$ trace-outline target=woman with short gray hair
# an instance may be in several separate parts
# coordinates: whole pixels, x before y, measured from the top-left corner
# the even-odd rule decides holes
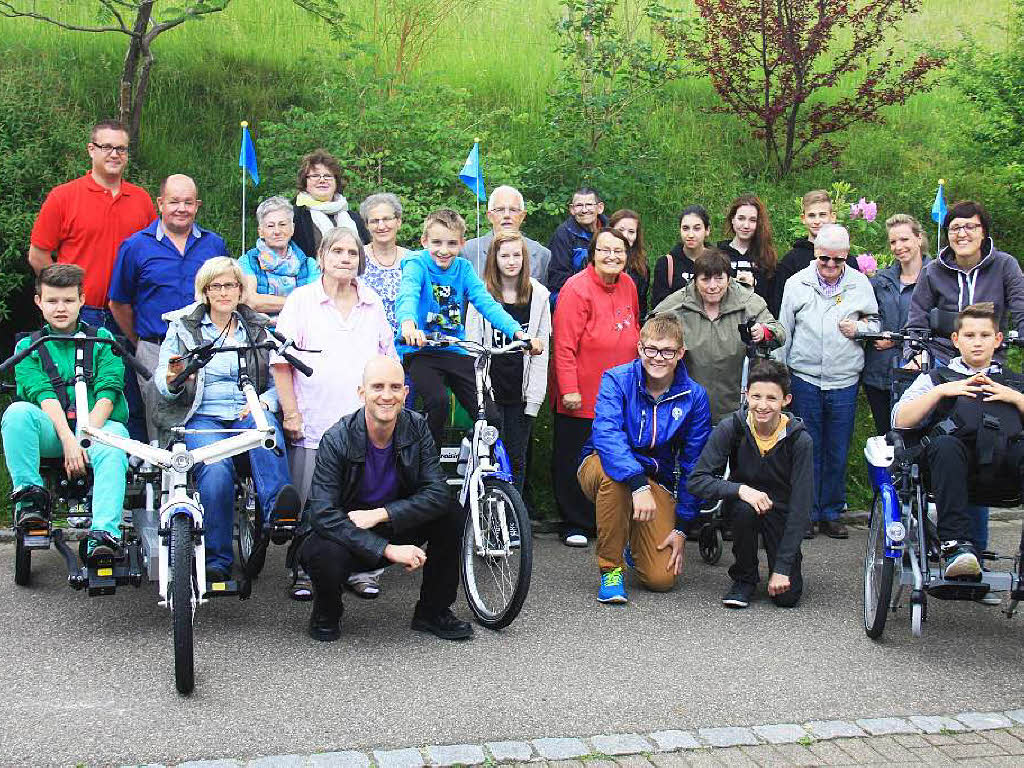
[[[249,297],[249,305],[257,311],[275,315],[280,312],[286,298],[297,287],[319,279],[320,269],[314,259],[306,254],[294,241],[294,209],[287,199],[278,195],[262,201],[256,208],[258,240],[256,246],[239,259]]]
[[[386,316],[396,335],[398,331],[394,307],[401,278],[401,262],[410,251],[397,245],[397,236],[402,223],[402,206],[398,197],[391,193],[377,193],[367,197],[360,206],[360,212],[370,231],[371,239],[367,247],[367,267],[363,278],[380,296],[384,304]]]

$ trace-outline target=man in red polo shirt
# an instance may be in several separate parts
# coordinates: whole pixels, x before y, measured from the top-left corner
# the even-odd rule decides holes
[[[155,207],[147,191],[122,179],[128,161],[129,135],[122,124],[116,121],[103,121],[93,126],[87,147],[92,167],[84,176],[51,189],[32,228],[28,260],[35,273],[55,262],[77,264],[85,270],[83,307],[79,316],[83,322],[120,333],[107,307],[109,286],[115,258],[121,242],[134,233],[147,227],[156,217]],[[128,403],[131,414],[129,429],[133,437],[147,438],[141,404],[134,375],[126,378]]]

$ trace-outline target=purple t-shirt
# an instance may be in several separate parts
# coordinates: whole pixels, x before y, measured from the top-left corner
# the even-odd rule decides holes
[[[399,497],[399,481],[393,441],[383,448],[377,448],[368,438],[364,472],[361,483],[358,508],[371,509],[382,507]]]

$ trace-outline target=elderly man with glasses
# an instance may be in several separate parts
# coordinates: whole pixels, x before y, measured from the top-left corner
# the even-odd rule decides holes
[[[648,320],[641,330],[637,360],[611,368],[602,375],[591,436],[584,447],[578,478],[583,493],[596,504],[597,558],[601,581],[597,599],[604,603],[627,603],[624,581],[625,547],[629,546],[631,564],[641,584],[651,591],[669,591],[683,570],[685,533],[698,514],[698,501],[687,489],[687,479],[705,445],[712,427],[707,392],[690,377],[682,361],[685,350],[682,326],[674,316],[665,313]]]
[[[85,270],[84,303],[80,315],[81,321],[118,333],[118,328],[107,306],[113,267],[118,248],[125,239],[148,226],[157,216],[153,202],[145,189],[123,180],[129,157],[130,135],[121,123],[109,119],[93,126],[87,148],[92,167],[84,175],[54,188],[47,195],[31,232],[28,262],[37,275],[53,262],[77,264]],[[133,437],[146,440],[146,430],[138,387],[133,376],[126,377],[126,395],[130,412],[129,431]],[[131,333],[133,329],[125,327],[124,332]]]
[[[508,185],[495,188],[490,195],[486,216],[493,229],[485,235],[467,241],[459,255],[472,263],[477,274],[483,279],[488,250],[496,232],[513,233],[520,233],[522,225],[527,215],[524,199],[520,191]],[[551,250],[538,242],[523,235],[529,254],[531,276],[547,287],[548,267],[551,258]]]
[[[848,531],[839,518],[845,506],[845,483],[847,455],[854,428],[859,378],[864,365],[864,349],[854,338],[856,332],[878,332],[880,328],[877,302],[868,277],[846,266],[851,244],[847,230],[837,224],[824,224],[814,240],[815,261],[788,279],[785,286],[779,319],[786,331],[786,342],[774,353],[777,359],[789,366],[792,377],[792,411],[804,421],[814,445],[815,501],[807,536],[812,538],[816,530],[832,538],[848,538]]]

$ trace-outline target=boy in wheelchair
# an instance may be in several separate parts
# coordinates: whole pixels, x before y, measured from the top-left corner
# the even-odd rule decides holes
[[[75,436],[74,385],[76,343],[71,337],[80,331],[88,336],[112,337],[107,329],[92,327],[78,321],[83,302],[84,269],[74,264],[55,264],[42,269],[36,281],[35,303],[44,315],[43,334],[54,337],[16,365],[17,400],[2,415],[2,433],[5,458],[14,489],[15,525],[27,530],[49,529],[51,499],[40,473],[40,458],[63,458],[65,471],[70,478],[85,476],[91,464],[93,472],[92,531],[87,545],[91,558],[112,557],[120,544],[120,533],[126,485],[127,456],[123,451],[95,442],[87,451],[82,449]],[[127,438],[128,409],[123,392],[124,366],[108,344],[81,342],[85,347],[85,366],[90,423]],[[21,350],[33,341],[27,336],[15,348]]]
[[[937,526],[946,579],[979,579],[981,568],[975,543],[971,539],[972,523],[969,513],[970,493],[1012,485],[1013,492],[1019,490],[1024,476],[1024,433],[1022,426],[1024,394],[1003,383],[1002,369],[992,358],[1003,341],[992,302],[970,305],[959,314],[951,340],[961,355],[950,360],[949,365],[919,375],[894,406],[892,416],[894,428],[916,430],[921,435],[929,486],[935,495],[938,514]]]

